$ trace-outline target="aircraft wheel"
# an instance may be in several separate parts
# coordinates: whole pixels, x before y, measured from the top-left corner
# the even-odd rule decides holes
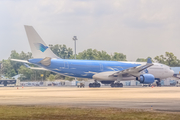
[[[124,84],[120,83],[120,87],[123,87],[123,85]]]
[[[93,87],[92,83],[90,83],[89,86],[90,88]]]
[[[100,87],[101,86],[100,83],[95,84],[98,85],[95,87]]]
[[[117,83],[117,87],[121,87],[121,83]]]
[[[117,83],[115,83],[115,87],[119,87],[119,84]]]
[[[92,87],[96,87],[96,83],[92,83]]]
[[[7,86],[7,81],[5,81],[4,84],[4,86]]]
[[[161,87],[161,83],[159,82],[157,82],[157,87]]]
[[[90,89],[92,87],[96,88],[94,87],[100,87],[101,86],[100,83],[90,83],[89,85]]]
[[[112,87],[115,87],[115,84],[113,83],[112,82],[110,86]]]

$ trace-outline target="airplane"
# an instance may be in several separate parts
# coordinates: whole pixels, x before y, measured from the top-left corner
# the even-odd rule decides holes
[[[66,76],[81,78],[85,78],[94,79],[94,82],[89,84],[89,87],[99,87],[101,86],[100,82],[103,84],[110,84],[111,87],[123,87],[122,81],[136,80],[144,84],[151,84],[155,81],[157,81],[159,85],[160,84],[160,80],[170,77],[172,77],[174,73],[169,66],[159,63],[152,63],[151,59],[150,58],[145,62],[137,62],[117,61],[113,61],[91,60],[82,60],[66,59],[62,59],[55,55],[51,50],[45,43],[32,26],[24,25],[25,29],[31,50],[32,52],[33,58],[26,61],[25,60],[11,59],[13,61],[19,62],[23,62],[28,68],[38,70],[46,70],[50,71]],[[39,67],[31,67],[27,64],[33,64],[37,66]]]

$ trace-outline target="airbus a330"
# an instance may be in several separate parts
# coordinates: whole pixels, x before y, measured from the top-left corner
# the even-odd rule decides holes
[[[147,63],[143,62],[133,62],[111,61],[89,60],[80,60],[66,59],[62,59],[55,55],[51,50],[45,43],[38,34],[32,26],[26,26],[25,24],[25,28],[27,35],[30,47],[32,52],[33,58],[26,61],[25,60],[11,59],[13,61],[21,62],[25,63],[26,66],[31,69],[42,70],[47,70],[66,76],[83,78],[87,78],[94,79],[94,82],[89,84],[89,87],[99,87],[102,85],[98,82],[100,82],[103,84],[110,84],[111,87],[123,87],[123,84],[119,81],[123,81],[136,80],[144,84],[152,84],[156,79],[158,82],[158,84],[160,84],[160,80],[170,77],[172,77],[174,73],[170,68],[170,67],[163,64],[157,63],[152,63],[151,59],[147,59]],[[40,67],[31,67],[27,64],[33,64],[38,66]]]

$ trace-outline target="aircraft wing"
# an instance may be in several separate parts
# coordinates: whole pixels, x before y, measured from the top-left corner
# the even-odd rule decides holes
[[[25,63],[24,64],[25,66],[30,69],[37,70],[41,70],[50,71],[50,70],[40,67],[31,67]]]
[[[26,63],[31,63],[26,60],[13,59],[10,59],[13,61]]]
[[[148,62],[144,65],[142,65],[135,67],[129,68],[122,71],[115,72],[114,74],[108,76],[111,77],[116,77],[120,75],[131,75],[135,77],[139,77],[140,73],[140,72],[149,67],[153,65],[151,59],[150,58],[146,61]]]

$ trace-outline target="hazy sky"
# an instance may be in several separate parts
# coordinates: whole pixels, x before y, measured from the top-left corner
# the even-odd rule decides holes
[[[11,51],[15,50],[19,52],[23,51],[28,52],[30,49],[23,25],[32,25],[47,44],[64,44],[74,49],[74,43],[71,38],[75,35],[78,37],[77,46],[77,52],[80,52],[86,49],[91,48],[99,50],[105,50],[110,54],[116,52],[120,52],[127,55],[127,59],[132,61],[138,58],[145,58],[149,56],[153,57],[163,54],[167,51],[172,52],[180,59],[180,1],[178,0],[0,0],[0,59],[7,59],[9,56]]]

